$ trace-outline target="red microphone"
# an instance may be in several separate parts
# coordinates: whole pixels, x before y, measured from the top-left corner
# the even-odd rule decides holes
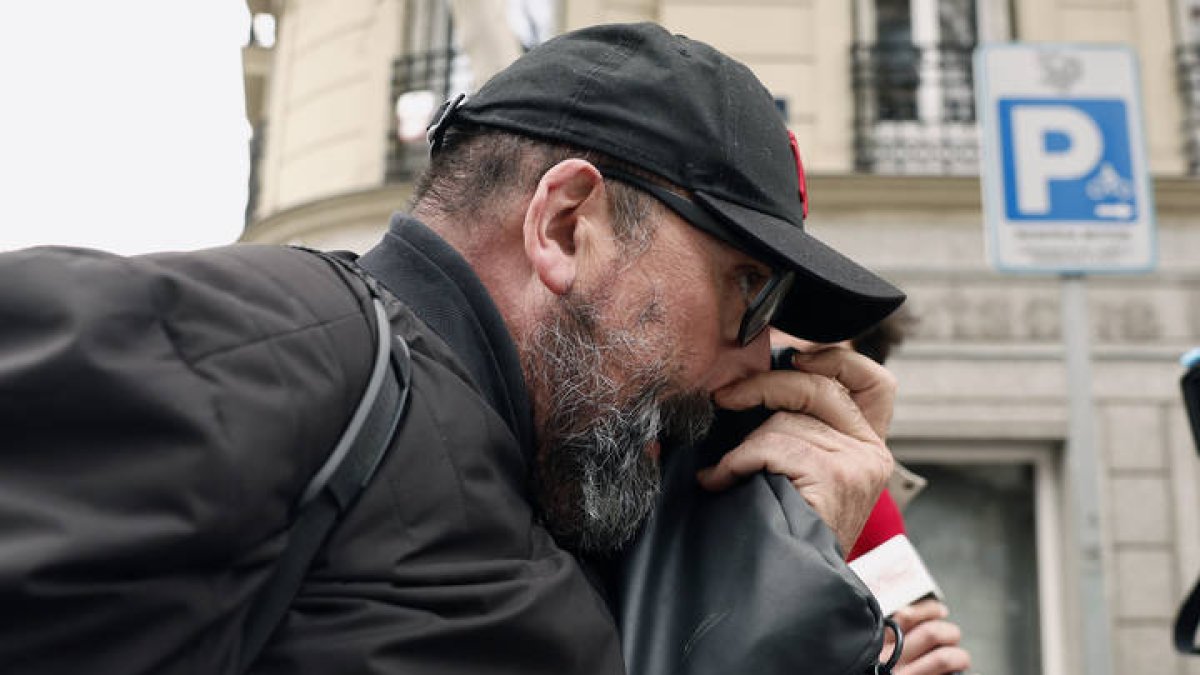
[[[875,596],[885,616],[889,616],[899,609],[930,595],[942,600],[942,594],[921,558],[907,537],[902,516],[890,493],[885,489],[874,507],[863,530],[847,558],[850,567],[863,581]]]
[[[890,492],[885,489],[881,494],[856,542],[847,557],[847,561],[852,561],[882,544],[896,535],[905,535],[906,531],[902,516]]]

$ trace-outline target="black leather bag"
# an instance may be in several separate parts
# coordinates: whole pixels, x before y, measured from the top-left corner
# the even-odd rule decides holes
[[[710,493],[697,484],[695,471],[713,463],[765,418],[765,410],[746,413],[721,413],[713,436],[696,448],[671,450],[664,458],[664,489],[659,508],[619,565],[616,602],[626,662],[630,675],[704,675],[722,673],[845,675],[873,672],[884,641],[884,619],[872,594],[845,563],[833,533],[784,476],[761,473],[722,493]]]

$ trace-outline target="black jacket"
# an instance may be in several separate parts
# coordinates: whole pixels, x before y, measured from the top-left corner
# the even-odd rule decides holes
[[[0,673],[228,673],[236,662],[247,608],[286,541],[289,508],[337,439],[364,386],[372,353],[361,282],[329,262],[305,252],[276,247],[237,246],[203,252],[124,258],[77,249],[39,249],[0,256]],[[379,472],[321,551],[287,618],[252,670],[268,673],[622,673],[613,620],[575,562],[536,522],[526,490],[532,448],[527,398],[511,340],[482,286],[453,250],[417,222],[400,218],[382,245],[361,260],[401,300],[390,304],[393,329],[409,343],[414,365],[410,409]]]

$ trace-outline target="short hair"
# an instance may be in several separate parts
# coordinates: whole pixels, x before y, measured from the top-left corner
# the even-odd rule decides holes
[[[657,182],[661,181],[643,171],[600,152],[557,143],[551,143],[494,128],[460,122],[447,129],[437,152],[433,154],[429,166],[416,182],[411,207],[429,208],[467,227],[495,220],[500,214],[490,211],[498,201],[532,194],[543,174],[558,163],[571,158],[583,159],[599,166],[610,166],[641,175]],[[654,231],[654,222],[648,217],[657,202],[639,189],[611,179],[606,182],[615,235],[624,245],[643,246],[649,242]]]

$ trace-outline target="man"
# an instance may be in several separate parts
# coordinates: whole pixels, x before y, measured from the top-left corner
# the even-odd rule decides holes
[[[714,490],[764,469],[788,476],[848,551],[891,469],[890,455],[876,430],[886,426],[894,385],[883,370],[840,358],[817,358],[783,382],[768,372],[768,324],[816,341],[844,340],[889,314],[904,298],[895,288],[803,233],[805,197],[797,152],[766,91],[748,69],[709,47],[645,25],[596,27],[563,36],[534,49],[467,100],[444,109],[431,132],[432,165],[417,187],[411,216],[397,216],[383,241],[359,260],[362,268],[400,301],[388,303],[392,326],[412,350],[411,405],[378,472],[326,542],[253,672],[322,673],[622,672],[613,619],[573,555],[611,551],[628,542],[654,501],[660,449],[704,434],[715,405],[738,408],[763,403],[782,412],[699,479]],[[345,419],[367,366],[353,355],[363,326],[349,304],[322,294],[320,266],[292,251],[235,248],[200,254],[123,260],[66,251],[18,254],[7,265],[25,275],[21,312],[3,318],[25,322],[8,345],[10,372],[0,369],[0,391],[21,389],[0,412],[14,432],[15,477],[0,486],[0,512],[13,526],[0,558],[0,603],[24,613],[0,625],[14,646],[0,648],[0,664],[8,672],[232,672],[242,646],[238,631],[287,536],[285,514]],[[37,434],[54,432],[42,406],[66,372],[99,410],[35,452]],[[185,376],[190,384],[182,401],[160,383]],[[18,276],[0,264],[0,289]],[[339,270],[338,282],[357,289],[362,284]],[[209,462],[209,445],[220,447],[218,467]]]

